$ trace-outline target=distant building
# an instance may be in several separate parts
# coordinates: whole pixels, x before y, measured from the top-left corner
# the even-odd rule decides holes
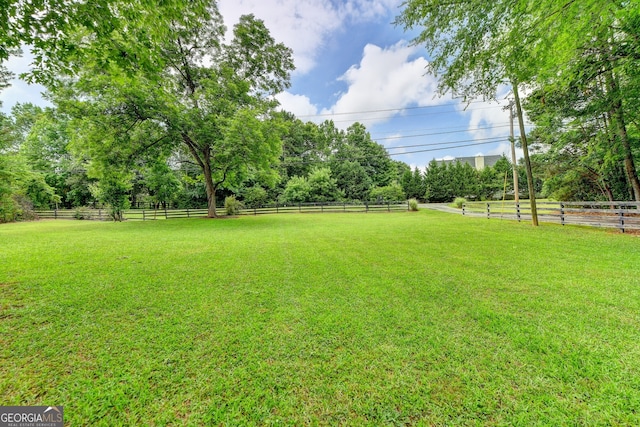
[[[437,160],[438,164],[452,164],[456,162],[460,162],[462,164],[468,164],[477,170],[481,170],[486,167],[490,167],[495,165],[499,159],[503,157],[502,155],[492,155],[486,156],[482,155],[478,155],[474,157],[460,157],[452,159],[442,160]]]

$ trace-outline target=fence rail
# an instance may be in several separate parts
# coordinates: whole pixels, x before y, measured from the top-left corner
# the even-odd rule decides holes
[[[408,211],[408,202],[370,203],[355,204],[349,203],[317,202],[319,203],[277,204],[273,204],[250,208],[244,208],[240,210],[239,215],[254,215],[296,213],[322,213],[389,212]],[[194,218],[207,216],[208,209],[164,209],[132,209],[125,211],[124,220],[160,220],[180,218]],[[109,220],[108,212],[104,209],[83,209],[78,210],[68,209],[40,210],[34,211],[40,219],[76,219]],[[219,215],[225,216],[224,207],[216,207]]]
[[[640,202],[540,202],[536,204],[539,221],[557,223],[564,225],[570,224],[608,228],[616,228],[623,232],[631,230],[640,230]],[[526,221],[531,220],[531,209],[529,203],[477,202],[463,204],[462,214],[470,216],[483,216],[488,219],[495,218],[512,219],[520,221]]]

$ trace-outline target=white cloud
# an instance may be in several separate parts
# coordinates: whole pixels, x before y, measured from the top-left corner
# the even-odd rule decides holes
[[[315,65],[318,58],[319,51],[331,34],[344,26],[347,21],[363,22],[388,15],[391,11],[395,12],[401,0],[350,0],[337,5],[328,0],[220,0],[219,9],[225,19],[225,23],[230,29],[237,23],[241,15],[252,13],[258,18],[262,19],[276,41],[281,42],[293,49],[296,72],[302,74],[309,72]]]
[[[287,92],[282,92],[276,96],[282,110],[290,112],[299,117],[306,119],[304,116],[313,116],[318,114],[318,108],[314,105],[313,105],[308,97],[304,95],[298,95]]]
[[[360,64],[352,66],[341,78],[348,86],[347,90],[340,95],[336,103],[330,108],[323,111],[324,114],[341,114],[377,110],[395,110],[393,111],[381,111],[374,113],[339,116],[343,124],[345,119],[362,120],[368,126],[385,121],[399,113],[396,109],[414,105],[423,106],[440,104],[447,102],[442,98],[433,98],[437,88],[437,81],[433,76],[424,74],[428,62],[422,57],[410,59],[417,49],[409,46],[404,42],[400,42],[388,48],[383,48],[370,44],[365,46],[362,59]]]

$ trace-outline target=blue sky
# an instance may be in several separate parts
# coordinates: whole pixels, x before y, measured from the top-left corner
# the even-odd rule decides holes
[[[409,44],[415,34],[408,34],[391,24],[400,11],[401,0],[219,0],[219,7],[229,29],[237,22],[240,15],[250,13],[263,20],[275,39],[293,49],[296,69],[292,76],[292,86],[288,91],[277,96],[283,108],[296,114],[301,120],[319,122],[332,118],[337,126],[345,129],[356,120],[363,123],[376,141],[385,146],[394,159],[422,168],[432,159],[491,154],[508,154],[509,117],[500,104],[477,101],[467,105],[448,96],[440,97],[436,95],[437,80],[426,73],[428,57],[425,51]],[[15,102],[31,102],[42,104],[39,87],[15,81],[12,87],[0,93],[3,111],[8,112]],[[8,65],[16,72],[27,71],[30,57],[12,59]],[[508,94],[506,89],[496,97],[502,100]]]

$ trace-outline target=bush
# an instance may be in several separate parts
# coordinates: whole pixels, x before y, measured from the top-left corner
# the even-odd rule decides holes
[[[74,213],[74,218],[78,220],[91,220],[92,218],[92,214],[90,208],[86,207],[76,207]]]
[[[238,215],[243,207],[241,202],[234,197],[236,196],[229,196],[225,198],[225,202],[224,204],[226,215],[231,216]]]
[[[408,201],[410,211],[418,211],[418,201],[414,198],[413,198]]]
[[[405,195],[404,191],[400,185],[396,182],[392,182],[390,185],[382,187],[376,187],[371,190],[370,195],[370,200],[377,200],[387,202],[393,202],[403,200]]]
[[[309,201],[311,188],[306,178],[304,177],[293,176],[287,183],[283,193],[281,197],[282,201],[287,202],[298,203],[305,202]]]
[[[250,208],[258,208],[262,206],[266,203],[268,197],[267,193],[265,189],[259,186],[253,186],[245,189],[243,193],[244,205]]]
[[[467,201],[466,199],[461,197],[456,197],[453,203],[453,205],[457,208],[462,210],[463,204],[467,203]]]

